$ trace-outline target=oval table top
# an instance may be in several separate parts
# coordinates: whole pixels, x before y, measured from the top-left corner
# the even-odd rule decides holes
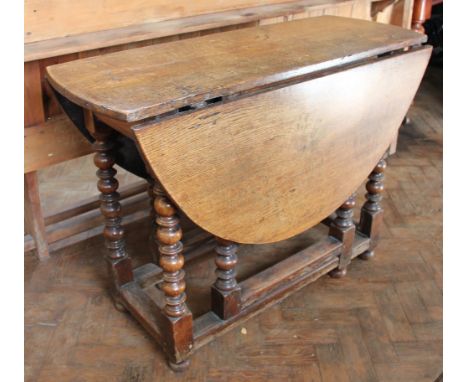
[[[323,16],[271,25],[248,28],[128,50],[51,66],[47,68],[47,78],[54,88],[71,101],[85,108],[122,121],[134,122],[209,99],[231,95],[256,88],[260,88],[282,81],[353,62],[406,47],[420,44],[426,40],[425,35],[401,28],[367,21],[331,16]]]

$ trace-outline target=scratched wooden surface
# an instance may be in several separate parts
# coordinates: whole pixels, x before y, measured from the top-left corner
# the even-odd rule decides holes
[[[121,382],[166,381],[320,381],[329,382],[390,381],[433,382],[442,371],[442,111],[441,74],[432,69],[426,78],[410,112],[412,123],[402,129],[398,153],[389,159],[384,204],[386,210],[383,234],[375,260],[370,262],[354,261],[346,278],[338,280],[325,277],[294,294],[282,303],[268,310],[199,350],[194,356],[186,374],[176,375],[167,368],[162,354],[145,333],[128,315],[115,311],[107,293],[103,241],[99,238],[93,238],[52,254],[50,261],[41,263],[31,254],[25,257],[25,361],[26,381],[117,381]],[[191,303],[199,313],[206,307],[206,292],[202,288],[214,280],[209,256],[188,265],[188,286]],[[61,172],[53,166],[42,173],[40,179],[50,181],[59,171],[62,175],[55,180],[61,184],[69,178],[75,192],[92,192],[92,186],[74,182],[75,176],[87,171],[93,177],[94,167],[90,161],[88,167],[82,163],[75,170],[72,162],[66,162]],[[146,243],[148,222],[133,224],[128,236],[130,255],[139,263],[148,260]],[[68,198],[63,187],[50,187],[44,193],[45,206],[54,206],[61,197]],[[244,260],[243,273],[253,268],[253,260]],[[362,202],[362,191],[357,202]]]
[[[120,0],[114,0],[113,5],[120,2],[137,10],[145,18],[138,22],[134,16],[124,12],[112,12],[121,20],[113,20],[113,24],[96,30],[85,23],[95,20],[101,22],[103,18],[94,5],[82,4],[81,20],[70,21],[71,13],[69,8],[58,9],[47,4],[50,0],[34,0],[34,2],[42,2],[43,8],[36,12],[27,5],[32,3],[28,0],[25,4],[25,17],[33,12],[34,20],[25,20],[26,29],[24,56],[24,62],[80,52],[88,54],[90,50],[117,46],[123,44],[132,44],[170,36],[178,38],[181,34],[202,35],[208,30],[219,29],[220,31],[243,25],[245,27],[250,23],[264,25],[304,18],[320,16],[324,14],[370,20],[370,6],[366,4],[368,0],[296,0],[278,3],[277,0],[267,1],[260,6],[258,0],[251,6],[245,2],[238,8],[219,10],[220,1],[211,1],[211,6],[208,13],[200,14],[187,13],[171,19],[155,20],[151,18],[151,12],[158,8],[153,7],[150,13],[140,3],[131,3]],[[55,38],[50,35],[55,23],[47,22],[54,13],[57,18],[53,21],[60,23],[67,20],[65,33],[55,34]],[[150,0],[154,5],[168,0]],[[57,15],[56,11],[66,13],[66,16]],[[43,36],[39,36],[32,29],[36,29]],[[44,40],[44,32],[51,37]],[[393,25],[405,26],[398,22]],[[87,22],[82,23],[84,15]],[[34,25],[35,21],[42,25]],[[122,20],[122,16],[129,19]],[[106,16],[111,15],[106,11]],[[82,31],[76,30],[77,26]]]
[[[65,6],[61,0],[25,0],[25,42],[38,41],[124,27],[139,24],[184,18],[200,15],[265,5],[271,5],[286,2],[282,0],[233,0],[227,1],[199,0],[192,2],[181,0],[141,0],[137,2],[130,2],[122,0],[113,0],[111,9],[106,2],[97,2],[93,0],[77,0]],[[315,3],[322,4],[327,1],[315,0]]]
[[[429,59],[431,49],[422,49],[384,59],[336,73],[227,103],[217,105],[156,123],[150,123],[134,131],[138,144],[149,166],[171,197],[194,222],[210,233],[233,242],[254,244],[275,242],[289,238],[315,225],[328,216],[346,200],[365,179],[391,144],[417,90]]]
[[[330,16],[324,16],[283,23],[230,31],[189,40],[182,40],[104,55],[47,67],[47,75],[53,87],[74,102],[89,109],[126,121],[134,121],[153,116],[190,104],[216,97],[229,95],[309,73],[420,43],[425,40],[425,36],[402,28],[355,19]]]

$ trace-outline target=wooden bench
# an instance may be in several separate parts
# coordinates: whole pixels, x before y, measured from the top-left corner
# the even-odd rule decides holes
[[[229,32],[105,55],[47,67],[47,78],[67,113],[75,118],[80,129],[92,135],[101,196],[101,210],[106,219],[104,234],[109,252],[107,257],[116,305],[130,312],[164,348],[171,366],[177,371],[186,367],[191,353],[223,331],[326,273],[336,277],[344,276],[351,259],[357,256],[366,259],[373,257],[383,214],[381,203],[386,153],[417,90],[431,53],[430,46],[422,46],[424,35],[395,27],[344,18],[326,16],[317,18]],[[152,184],[160,256],[158,265],[150,262],[134,270],[125,248],[117,183],[115,179],[115,163],[148,179]],[[216,238],[216,279],[211,289],[212,311],[195,318],[186,303],[182,230],[179,223],[178,211],[182,212],[203,232]],[[317,242],[241,283],[236,280],[236,251],[239,245],[270,243],[288,239],[321,223],[329,225],[329,233]],[[353,223],[354,192],[368,175],[367,192],[359,223]]]

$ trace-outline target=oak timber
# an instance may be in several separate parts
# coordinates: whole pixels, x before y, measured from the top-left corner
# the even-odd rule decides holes
[[[431,48],[422,48],[413,52],[393,56],[347,70],[297,84],[149,124],[134,130],[140,149],[155,175],[181,209],[198,225],[209,232],[224,239],[240,243],[268,243],[286,239],[313,226],[329,215],[351,195],[367,176],[391,144],[418,87],[430,56]]]
[[[110,3],[105,1],[87,0],[76,0],[72,2],[67,2],[65,6],[62,0],[25,0],[25,42],[32,42],[54,38],[118,28],[152,22],[159,22],[169,20],[186,18],[190,16],[200,16],[205,14],[222,12],[256,6],[272,5],[285,2],[285,0],[234,0],[224,1],[202,0],[193,1],[179,0],[140,0],[136,2],[121,0],[114,0]],[[318,1],[324,4],[324,0]]]
[[[210,35],[190,40],[178,41],[105,55],[47,67],[47,76],[52,85],[67,98],[85,108],[118,119],[130,122],[150,117],[188,105],[217,97],[230,95],[249,89],[307,74],[317,71],[424,42],[426,36],[392,26],[345,18],[323,16],[293,22],[232,31],[216,35]]]
[[[92,152],[91,146],[82,134],[78,131],[70,120],[64,114],[54,117],[42,123],[24,129],[24,149],[25,153],[24,160],[24,173],[38,170],[42,168],[74,158],[88,154]]]
[[[46,31],[39,30],[43,38],[26,39],[24,47],[24,58],[25,62],[73,53],[87,51],[172,36],[182,36],[186,34],[203,32],[217,28],[221,28],[244,25],[250,23],[270,24],[287,21],[292,19],[319,16],[323,14],[332,14],[337,16],[352,17],[366,19],[366,14],[356,9],[356,0],[307,0],[283,2],[275,4],[274,0],[268,4],[245,7],[221,11],[214,5],[208,13],[197,15],[185,15],[181,17],[156,21],[152,19],[137,23],[134,17],[130,23],[126,22],[117,24],[112,27],[98,30],[89,29],[78,31],[73,29],[77,24],[70,25],[68,21],[69,11],[63,19],[67,21],[67,29],[63,35],[50,36],[50,23],[42,26]],[[84,6],[85,12],[93,12],[96,7],[92,6],[88,11]],[[46,8],[42,13],[48,14],[51,8]],[[85,25],[81,23],[80,28]],[[94,14],[92,18],[97,18]]]

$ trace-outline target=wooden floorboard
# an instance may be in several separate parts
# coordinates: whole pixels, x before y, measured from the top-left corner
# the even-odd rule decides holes
[[[409,114],[412,122],[401,129],[397,154],[390,158],[386,179],[384,231],[374,261],[353,260],[347,276],[341,280],[324,277],[293,294],[281,303],[267,310],[198,350],[192,359],[191,367],[183,375],[176,375],[166,367],[163,355],[140,326],[129,315],[115,311],[108,296],[102,237],[93,237],[52,253],[50,260],[40,263],[32,252],[25,256],[25,380],[33,382],[68,381],[122,381],[126,382],[167,381],[318,381],[433,382],[442,375],[442,129],[441,69],[431,68],[427,74]],[[95,192],[94,168],[88,157],[77,162],[57,166],[40,174],[41,190],[46,210],[52,211]],[[208,254],[196,258],[187,265],[187,284],[190,306],[196,315],[202,314],[209,308],[209,291],[206,287],[214,280],[212,256]],[[128,249],[137,267],[151,259],[148,241],[151,226],[144,220],[129,225]],[[286,246],[278,245],[274,256],[269,248],[258,247],[256,256],[247,257],[240,251],[239,275],[242,280],[274,261],[283,259]],[[297,250],[305,246],[306,234],[290,244]],[[122,173],[121,181],[132,180],[132,176]],[[362,186],[357,203],[363,203]]]

